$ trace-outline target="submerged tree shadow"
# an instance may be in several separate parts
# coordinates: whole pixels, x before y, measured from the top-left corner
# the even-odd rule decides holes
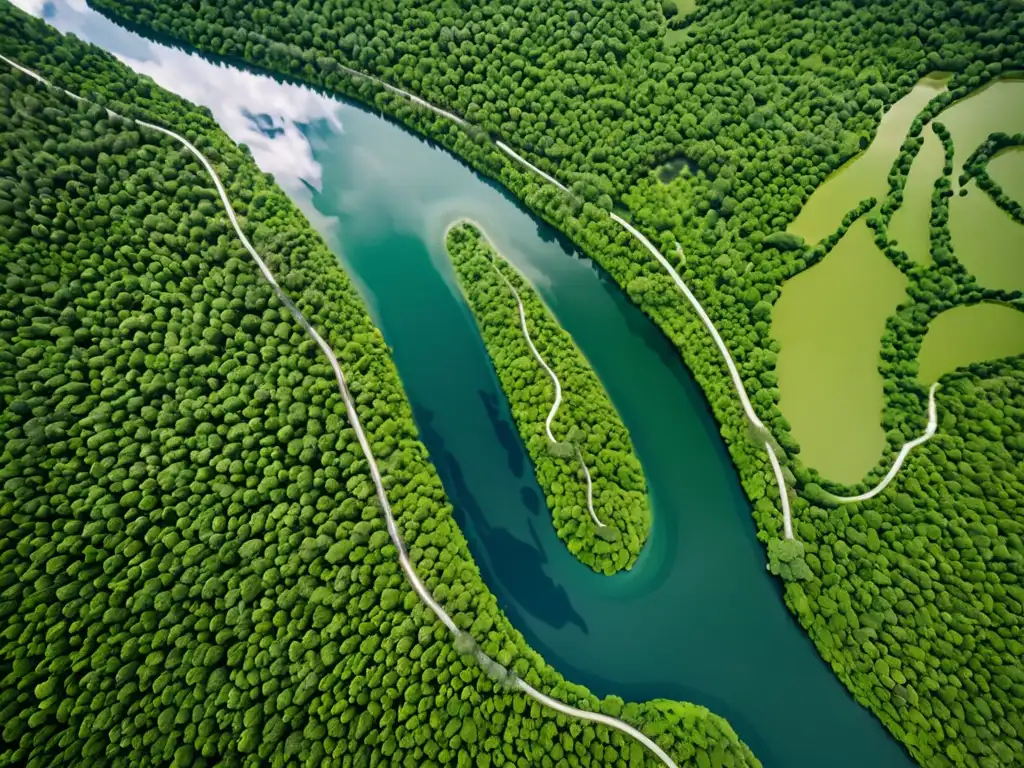
[[[499,441],[507,455],[509,468],[517,478],[522,478],[525,464],[523,447],[517,435],[508,422],[501,414],[497,395],[484,390],[478,390],[478,393]]]
[[[488,586],[500,584],[512,601],[499,599],[499,604],[515,626],[518,609],[556,629],[573,624],[585,634],[590,634],[585,621],[572,605],[565,590],[545,573],[542,567],[548,559],[532,522],[528,522],[531,541],[523,541],[505,530],[491,525],[468,485],[455,456],[447,450],[440,434],[432,425],[433,413],[414,402],[413,408],[421,435],[453,506],[455,520],[464,533],[484,581]],[[477,535],[470,536],[470,530]]]

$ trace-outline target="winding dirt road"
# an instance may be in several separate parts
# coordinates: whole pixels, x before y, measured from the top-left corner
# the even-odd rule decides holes
[[[546,363],[534,344],[529,333],[524,305],[518,292],[509,280],[499,269],[493,257],[490,262],[495,271],[504,282],[512,294],[517,304],[523,336],[533,356],[552,381],[555,394],[553,403],[545,421],[545,430],[549,442],[556,446],[559,442],[552,433],[551,424],[561,404],[562,398],[562,390],[559,380],[554,372]],[[593,487],[591,475],[578,446],[573,444],[576,455],[583,469],[586,481],[586,495],[589,514],[596,526],[603,528],[607,526],[597,517],[593,504]],[[492,251],[497,252],[492,245]]]

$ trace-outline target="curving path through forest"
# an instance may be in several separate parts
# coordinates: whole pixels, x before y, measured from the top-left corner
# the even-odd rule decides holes
[[[509,280],[499,269],[494,257],[490,262],[495,271],[504,282],[512,294],[517,304],[523,336],[533,356],[552,381],[554,388],[554,400],[545,422],[546,435],[550,443],[556,446],[559,442],[552,433],[551,424],[560,406],[562,399],[562,390],[559,380],[553,370],[548,366],[532,341],[528,328],[524,305],[518,292]],[[587,503],[590,516],[596,526],[603,528],[607,526],[598,518],[593,505],[593,487],[591,475],[578,446],[572,444],[585,476]],[[483,234],[482,228],[473,223],[479,231]],[[492,251],[496,254],[497,250],[491,245]]]
[[[448,629],[457,643],[468,638],[477,659],[485,669],[504,668],[484,653],[469,634],[458,628],[454,620],[433,597],[412,566],[396,524],[377,463],[360,421],[342,369],[332,349],[282,289],[239,225],[224,186],[209,160],[184,137],[163,127],[137,119],[125,117],[107,108],[108,114],[168,136],[184,146],[203,166],[212,179],[224,209],[239,239],[276,295],[300,325],[326,356],[335,375],[340,393],[345,403],[348,418],[367,461],[378,499],[385,518],[389,536],[397,551],[400,565],[408,580],[422,601]],[[680,768],[661,747],[635,727],[621,720],[596,712],[591,712],[570,706],[541,692],[517,676],[512,676],[510,685],[545,706],[565,715],[605,725],[634,738],[648,749],[668,768]],[[79,102],[89,102],[81,96],[54,85],[37,73],[0,54],[0,60],[48,87],[54,88]]]
[[[692,306],[711,335],[725,362],[747,419],[758,432],[765,436],[764,444],[778,488],[783,515],[783,529],[785,539],[793,539],[792,514],[788,487],[770,432],[759,418],[754,410],[734,360],[722,337],[701,304],[671,264],[640,231],[611,210],[608,215],[625,229],[647,249],[665,270]],[[934,404],[935,384],[929,392],[929,426],[921,436],[904,444],[890,470],[877,486],[866,493],[854,496],[833,496],[838,503],[849,503],[869,499],[879,494],[894,479],[910,451],[931,438],[935,433]],[[340,68],[354,77],[366,79],[466,128],[472,124],[452,112],[443,109],[418,96],[391,84],[379,78],[339,64]],[[555,178],[532,163],[501,140],[495,138],[494,143],[500,151],[530,170],[565,193],[572,192]],[[685,260],[685,252],[677,241],[676,252]],[[601,525],[594,514],[591,502],[590,511],[596,522]]]
[[[699,301],[671,264],[649,240],[633,226],[612,211],[608,215],[625,229],[647,249],[665,270],[695,310],[722,354],[745,414],[752,426],[765,437],[764,443],[778,488],[783,515],[784,538],[793,539],[792,515],[788,487],[770,432],[754,411],[734,360],[717,329]],[[854,496],[833,496],[838,503],[850,503],[871,498],[883,491],[897,474],[910,450],[931,438],[936,430],[930,418],[929,426],[921,436],[904,444],[890,470],[879,484],[869,492]],[[372,75],[338,64],[339,68],[354,77],[366,79],[464,127],[473,125],[452,112],[443,109],[420,97]],[[495,138],[494,142],[500,151],[530,170],[565,193],[572,192],[554,177],[533,164],[501,140]],[[934,410],[934,384],[929,395],[929,414]],[[677,243],[676,250],[685,262],[685,256],[681,244]]]
[[[833,500],[842,503],[849,503],[866,500],[877,496],[895,477],[912,449],[922,444],[934,436],[937,428],[937,411],[935,399],[935,393],[939,386],[938,382],[934,382],[929,389],[928,422],[925,432],[919,437],[905,443],[899,452],[893,465],[880,483],[867,492],[853,496],[840,496],[832,495]]]
[[[646,248],[663,267],[692,306],[711,335],[722,355],[740,399],[741,404],[748,420],[759,432],[768,433],[767,429],[761,421],[754,410],[736,365],[722,337],[699,301],[669,262],[651,242],[631,224],[613,212],[609,212],[610,217],[631,234]],[[784,535],[785,539],[793,539],[792,517],[788,490],[779,459],[775,451],[771,439],[765,439],[764,443],[778,487],[783,514]]]
[[[633,226],[612,211],[608,215],[625,229],[647,249],[668,273],[671,278],[693,307],[712,336],[726,363],[746,416],[758,431],[769,432],[753,409],[736,365],[723,339],[699,301],[669,262],[649,240]],[[782,468],[771,441],[766,438],[765,445],[778,487],[783,514],[784,535],[786,539],[793,539],[792,517],[788,491]],[[570,193],[569,189],[555,178],[529,161],[501,140],[494,140],[498,149],[565,193]],[[415,101],[439,114],[449,116],[449,113],[416,96]],[[463,119],[455,118],[459,124],[468,125]],[[403,92],[372,78],[397,92]],[[682,253],[681,245],[677,244],[678,250]]]

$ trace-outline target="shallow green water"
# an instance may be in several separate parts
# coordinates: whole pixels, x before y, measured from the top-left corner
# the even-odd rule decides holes
[[[949,200],[949,223],[954,253],[963,266],[985,287],[1009,290],[1024,290],[1024,227],[1003,211],[972,181],[966,185],[967,195],[956,194]],[[935,120],[950,129],[954,147],[954,191],[959,191],[957,184],[964,160],[992,133],[999,131],[1010,134],[1024,132],[1024,80],[1008,78],[997,80],[949,106]],[[943,147],[929,127],[925,129],[925,143],[912,165],[902,207],[894,216],[890,232],[915,260],[928,263],[929,221],[933,184],[941,176],[944,159]],[[999,154],[990,161],[991,173],[1010,195],[1024,200],[1024,154],[1012,150]]]
[[[676,7],[678,14],[684,16],[693,12],[697,7],[697,0],[671,0],[672,4]]]
[[[857,483],[876,465],[886,445],[881,420],[883,404],[882,377],[878,370],[880,340],[887,320],[904,298],[908,281],[873,243],[873,234],[862,220],[854,224],[823,261],[786,282],[772,312],[772,335],[781,343],[777,366],[780,394],[779,408],[789,422],[805,463],[832,481]],[[813,244],[836,231],[845,215],[867,197],[881,199],[886,195],[888,173],[914,118],[929,101],[945,89],[946,76],[937,74],[926,77],[886,112],[869,147],[833,174],[813,193],[788,229]],[[923,254],[927,254],[927,212],[923,234],[916,220],[906,237],[924,239]]]
[[[836,230],[845,214],[856,207],[863,199],[873,196],[880,200],[886,195],[888,173],[913,120],[929,101],[944,90],[947,76],[937,73],[923,78],[908,94],[894,104],[882,117],[876,135],[867,149],[850,160],[816,189],[787,230],[799,235],[809,243],[816,243]]]
[[[956,256],[984,287],[1024,291],[1024,227],[999,208],[972,182],[967,185],[967,196],[955,195],[950,201],[950,231]],[[974,149],[993,132],[1000,131],[1010,134],[1024,132],[1024,79],[1002,79],[951,105],[936,119],[946,125],[952,134],[954,145],[954,181],[960,175],[963,163]],[[1016,175],[1006,180],[1008,193],[1024,200],[1024,176]],[[993,178],[999,179],[1001,159],[997,156],[993,165],[996,174]],[[1001,163],[1020,170],[1021,162],[1012,160]],[[941,163],[933,173],[941,172]]]
[[[990,83],[947,107],[935,120],[942,123],[950,130],[955,149],[953,178],[957,178],[961,172],[963,163],[975,149],[993,132],[1015,133],[1024,132],[1024,79],[1016,77],[1004,77]]]
[[[935,182],[944,164],[944,150],[941,142],[929,126],[923,130],[923,144],[916,157],[907,178],[902,205],[894,213],[888,228],[889,236],[916,262],[926,265],[932,263],[930,248],[930,232],[931,200]]]
[[[950,232],[956,257],[984,287],[1024,291],[1024,226],[1016,222],[971,182],[966,196],[955,195],[950,201]],[[954,180],[959,176],[963,163],[972,151],[993,132],[1000,131],[1010,134],[1024,132],[1024,79],[1004,79],[995,82],[947,108],[937,119],[950,129],[954,143]],[[1019,172],[1022,166],[1019,160],[1005,159],[1005,153],[993,159],[994,178],[1007,184],[1006,191],[1018,199],[1024,199],[1024,176],[1004,172],[1015,169]]]
[[[1004,150],[991,158],[988,164],[988,172],[992,179],[998,183],[1007,194],[1024,205],[1024,147],[1015,147]],[[1018,132],[1024,132],[1023,126]]]
[[[675,30],[669,29],[665,35],[665,42],[671,44],[685,44],[689,38],[690,30],[686,28]],[[684,17],[694,12],[697,8],[697,0],[671,0],[672,4],[676,7],[677,15]]]
[[[918,379],[924,384],[930,384],[949,371],[973,363],[1024,353],[1024,312],[1008,304],[986,303],[955,307],[941,314],[931,322],[920,349]]]
[[[971,181],[966,185],[967,195],[950,197],[949,212],[949,223],[954,253],[959,261],[978,281],[983,287],[1010,290],[1024,290],[1024,226],[1016,222]]]
[[[804,461],[830,480],[856,484],[878,462],[886,445],[881,420],[883,404],[882,377],[878,370],[880,341],[887,319],[904,298],[908,280],[874,244],[872,232],[862,219],[854,224],[825,260],[786,282],[772,313],[772,335],[781,342],[777,365],[780,389],[780,408],[790,423]]]
[[[766,574],[764,549],[755,537],[749,507],[702,395],[670,344],[599,270],[498,190],[446,153],[365,110],[311,92],[149,43],[88,12],[52,3],[47,14],[55,25],[106,47],[166,87],[210,108],[225,130],[248,146],[321,231],[356,281],[393,352],[418,423],[485,580],[516,627],[561,674],[597,692],[637,700],[661,697],[695,701],[726,717],[768,768],[908,767],[912,761],[875,718],[851,699],[784,608],[777,583]],[[654,517],[651,539],[633,571],[613,577],[597,575],[576,561],[557,538],[472,317],[457,291],[443,244],[444,227],[461,216],[478,220],[498,248],[530,279],[591,362],[630,432],[649,484]]]

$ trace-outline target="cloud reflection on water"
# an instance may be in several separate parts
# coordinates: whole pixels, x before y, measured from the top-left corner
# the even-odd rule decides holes
[[[321,122],[333,132],[343,132],[340,116],[343,106],[304,87],[279,82],[241,70],[217,64],[177,49],[143,40],[123,30],[108,20],[90,12],[83,0],[11,0],[14,5],[35,16],[44,18],[60,31],[73,33],[85,40],[95,39],[102,26],[103,46],[138,73],[151,77],[156,83],[190,101],[207,106],[222,129],[233,139],[248,146],[261,169],[274,175],[277,181],[290,190],[303,188],[302,181],[320,190],[323,171],[301,129],[303,125]]]
[[[9,0],[14,6],[34,16],[46,18],[47,7],[48,3],[44,0]]]

